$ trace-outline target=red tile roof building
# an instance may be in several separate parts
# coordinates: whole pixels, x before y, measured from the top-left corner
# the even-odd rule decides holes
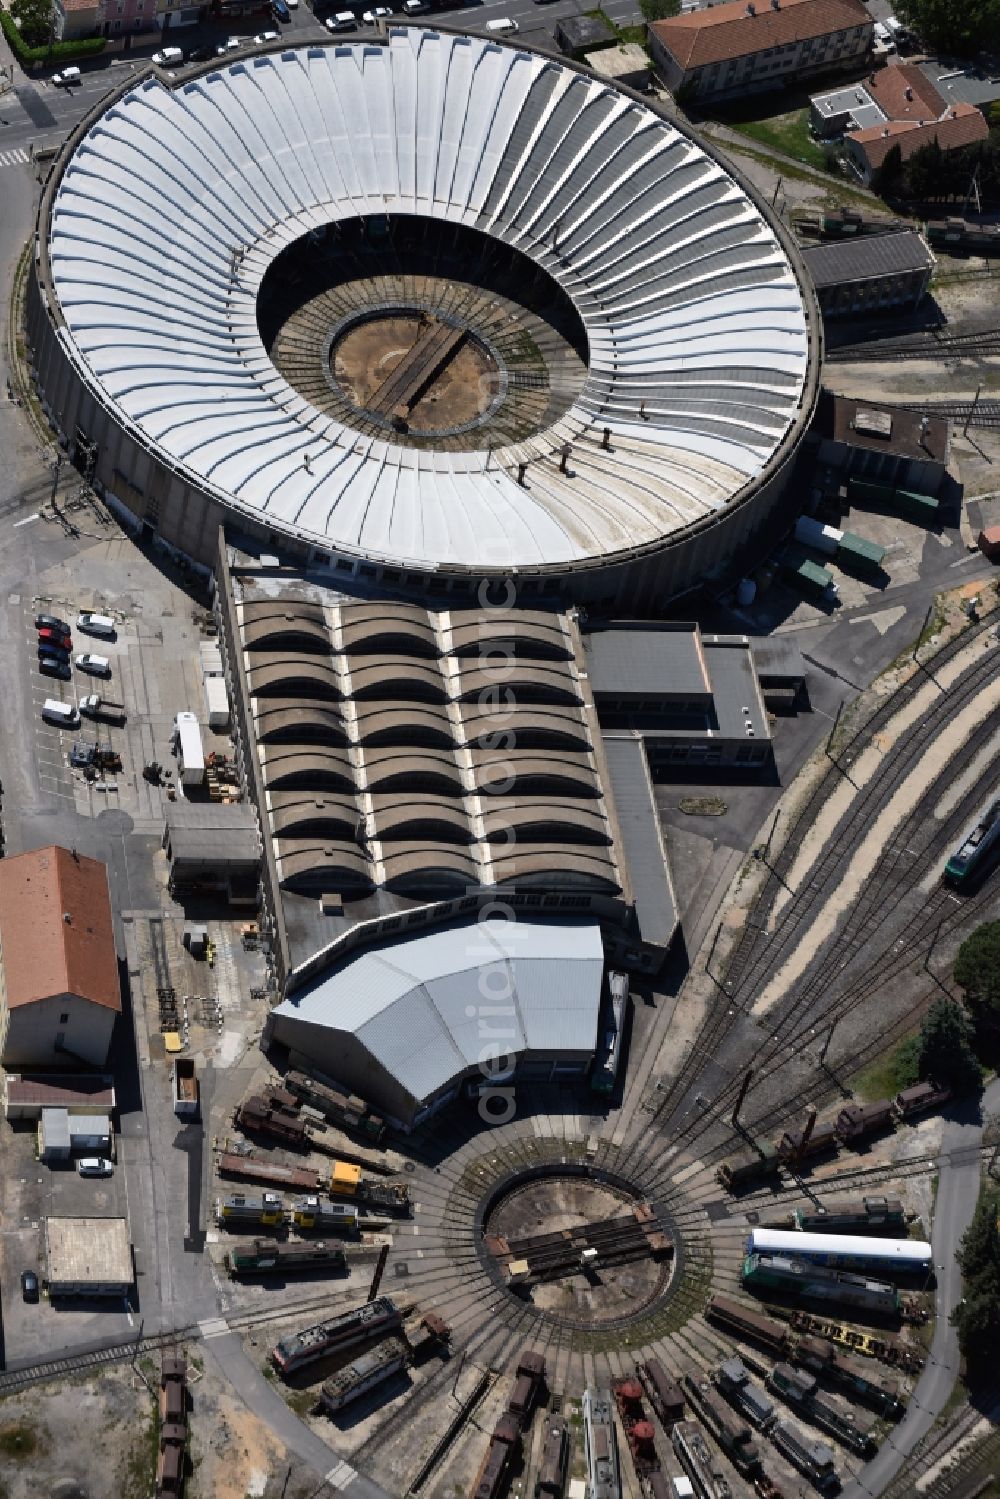
[[[798,80],[812,73],[829,73],[841,67],[854,67],[869,52],[873,38],[873,21],[861,0],[732,0],[728,3],[694,11],[649,25],[649,40],[655,64],[670,89],[700,99],[732,97],[776,87],[789,75]]]
[[[105,1064],[115,1019],[122,1006],[107,871],[103,863],[59,847],[49,847],[0,861],[0,1058],[5,1066],[73,1065],[82,1061],[98,1067]]]
[[[944,152],[987,139],[988,127],[982,113],[973,105],[959,104],[948,108],[940,119],[894,120],[886,124],[846,133],[843,144],[866,184],[894,146],[898,144],[904,163],[918,150],[936,140]]]

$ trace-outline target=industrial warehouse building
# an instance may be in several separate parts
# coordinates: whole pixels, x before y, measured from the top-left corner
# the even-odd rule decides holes
[[[107,871],[104,863],[55,846],[0,860],[0,1059],[5,1067],[73,1066],[82,1062],[98,1068],[106,1063],[115,1021],[122,1007]]]
[[[685,126],[575,64],[522,47],[395,24],[385,39],[263,48],[247,59],[127,80],[73,134],[44,189],[28,312],[31,357],[45,411],[107,500],[131,527],[211,567],[223,521],[259,549],[329,573],[331,582],[473,603],[482,578],[517,573],[519,597],[610,603],[643,613],[734,559],[766,525],[785,489],[816,398],[823,335],[813,293],[793,239],[730,164]],[[398,377],[365,394],[348,370],[347,340],[408,318],[421,330]],[[483,393],[474,410],[421,410],[421,371],[455,355],[476,372],[448,389]],[[356,276],[359,253],[372,274]],[[266,135],[249,125],[265,114]]]
[[[884,234],[862,235],[856,238],[811,246],[803,250],[803,258],[814,283],[822,312],[827,317],[860,315],[894,307],[916,307],[927,292],[936,263],[936,259],[918,230],[906,229]]]
[[[930,495],[938,494],[944,484],[950,457],[950,424],[946,418],[899,406],[881,407],[824,391],[817,412],[813,435],[818,444],[818,462],[849,475]]]
[[[263,1044],[286,1048],[292,1061],[334,1076],[403,1128],[411,1129],[457,1095],[465,1081],[485,1088],[503,1081],[548,1082],[582,1077],[596,1047],[604,967],[601,933],[597,922],[484,916],[364,951],[303,981],[269,1015]]]

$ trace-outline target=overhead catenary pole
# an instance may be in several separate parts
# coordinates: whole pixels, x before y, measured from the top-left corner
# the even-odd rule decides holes
[[[387,1260],[390,1246],[387,1244],[382,1247],[367,1297],[369,1304],[376,1299]]]
[[[751,1082],[753,1074],[753,1068],[748,1068],[741,1083],[731,1117],[731,1124],[735,1127],[738,1123],[738,1117],[743,1104]]]

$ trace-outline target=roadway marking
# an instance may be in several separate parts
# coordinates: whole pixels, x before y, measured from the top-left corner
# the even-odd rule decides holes
[[[15,529],[31,523],[40,519],[40,513],[36,512],[31,515],[14,523],[12,528]],[[4,165],[3,157],[4,153],[0,153],[0,165]]]
[[[204,1340],[210,1339],[228,1334],[230,1330],[228,1323],[224,1318],[216,1318],[202,1321],[198,1323],[199,1332]]]
[[[19,147],[0,152],[0,166],[7,166],[23,164],[27,163],[30,158],[26,149]]]
[[[357,1472],[346,1461],[342,1461],[328,1472],[324,1481],[341,1490],[345,1489],[357,1478]]]

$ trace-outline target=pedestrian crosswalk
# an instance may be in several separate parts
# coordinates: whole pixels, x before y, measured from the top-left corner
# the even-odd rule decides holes
[[[0,151],[0,167],[9,166],[27,163],[29,159],[28,151],[22,147],[18,147],[9,149],[5,151]]]
[[[326,1475],[325,1482],[342,1491],[348,1487],[357,1477],[357,1472],[346,1461],[342,1461]]]
[[[230,1330],[228,1323],[222,1318],[202,1320],[198,1325],[202,1338],[206,1340],[227,1334]]]

